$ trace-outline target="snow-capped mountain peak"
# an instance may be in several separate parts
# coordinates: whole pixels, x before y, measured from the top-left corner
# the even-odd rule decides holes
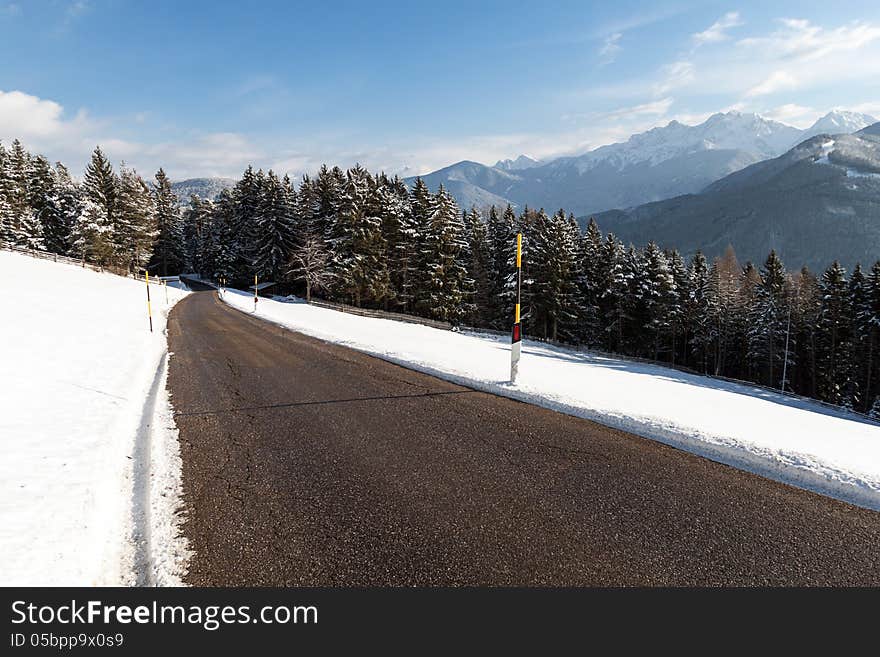
[[[833,134],[853,133],[877,122],[877,119],[869,115],[861,113],[837,109],[832,111],[820,118],[809,128],[802,134],[802,140],[820,134]]]
[[[509,171],[523,170],[535,167],[541,165],[540,161],[525,154],[521,154],[517,158],[500,160],[494,165],[494,168]]]
[[[601,147],[576,158],[580,172],[587,171],[603,161],[620,168],[643,162],[655,165],[678,156],[709,150],[736,150],[751,154],[758,160],[776,156],[789,149],[801,132],[797,129],[755,114],[730,111],[711,115],[701,124],[690,126],[674,120],[663,126],[633,135],[627,141]]]

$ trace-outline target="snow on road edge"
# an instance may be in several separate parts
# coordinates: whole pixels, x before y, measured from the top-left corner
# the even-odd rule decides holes
[[[0,399],[0,442],[5,454],[0,466],[0,584],[21,586],[179,584],[186,568],[189,551],[180,530],[180,454],[166,383],[167,349],[166,324],[169,311],[187,292],[168,285],[166,298],[161,286],[152,287],[154,333],[148,332],[143,282],[0,250],[0,305],[5,312],[0,331],[0,343],[7,345],[0,367],[5,394]]]
[[[784,410],[814,415],[819,420],[838,422],[834,428],[870,433],[877,439],[870,452],[864,454],[864,468],[844,467],[826,454],[744,441],[739,438],[680,424],[673,415],[657,416],[591,408],[588,400],[574,399],[532,386],[495,381],[459,371],[436,355],[421,359],[399,354],[407,348],[394,349],[392,336],[405,332],[422,335],[423,341],[441,343],[451,338],[476,339],[492,344],[501,341],[497,336],[453,333],[419,325],[362,317],[298,303],[287,303],[261,298],[257,317],[326,341],[352,348],[395,364],[420,371],[457,384],[539,406],[589,420],[666,444],[733,467],[880,512],[880,428],[806,401],[797,401],[798,407]],[[240,311],[253,315],[253,296],[233,289],[221,295],[227,304]],[[722,392],[733,390],[738,394],[755,393],[753,387],[696,376]],[[538,343],[525,342],[534,352],[531,357],[567,351]],[[362,332],[348,333],[338,328],[341,322],[358,322],[366,329]],[[789,401],[779,396],[779,401],[755,400],[756,404],[778,404]],[[365,330],[374,322],[386,323],[387,329]],[[664,371],[678,373],[661,366],[651,366],[663,377]],[[627,366],[628,362],[621,359],[606,359]],[[369,342],[375,334],[384,336],[377,342]],[[840,436],[828,435],[827,441],[839,440]],[[308,317],[296,309],[307,308]],[[312,317],[326,318],[323,323]],[[730,418],[734,422],[743,418]]]

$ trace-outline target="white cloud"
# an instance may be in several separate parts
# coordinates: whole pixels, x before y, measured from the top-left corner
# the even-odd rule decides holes
[[[19,91],[12,91],[8,92],[0,91],[0,122],[5,138],[19,137],[23,138],[44,137],[55,135],[65,128],[65,123],[62,119],[63,107],[56,102],[42,99]]]
[[[7,143],[16,138],[21,139],[28,149],[69,165],[73,173],[81,171],[93,148],[99,144],[114,161],[124,160],[145,175],[150,175],[162,165],[175,177],[202,175],[229,175],[233,172],[239,172],[250,162],[264,157],[265,153],[242,136],[234,133],[196,133],[185,137],[179,141],[168,141],[150,144],[122,138],[109,122],[92,120],[83,109],[68,119],[61,104],[19,91],[0,91],[0,139]]]
[[[663,95],[674,89],[684,87],[692,83],[695,79],[695,67],[692,61],[686,60],[680,60],[661,68],[661,80],[655,83],[653,90],[655,95]]]
[[[724,41],[730,38],[726,31],[744,24],[741,20],[738,12],[728,12],[704,31],[693,34],[692,39],[696,46]]]
[[[774,71],[774,72],[761,82],[746,91],[745,96],[752,97],[766,95],[797,88],[799,84],[798,79],[790,72],[784,70]]]
[[[880,26],[864,22],[855,22],[833,29],[826,29],[816,25],[805,19],[788,19],[780,19],[782,28],[765,37],[757,37],[742,39],[738,44],[764,56],[778,57],[782,56],[802,61],[816,60],[835,54],[855,51],[880,39]]]
[[[622,49],[619,43],[623,35],[621,32],[616,32],[605,37],[603,44],[599,51],[600,62],[602,65],[611,63],[615,60],[618,54]]]
[[[788,103],[766,110],[759,113],[766,118],[803,129],[811,126],[824,113],[814,108],[793,103]]]

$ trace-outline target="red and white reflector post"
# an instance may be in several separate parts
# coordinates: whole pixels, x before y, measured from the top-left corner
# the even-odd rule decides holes
[[[511,367],[510,382],[515,384],[518,373],[518,368],[521,352],[521,344],[522,336],[520,310],[522,274],[521,264],[522,248],[522,234],[518,232],[516,251],[517,285],[515,309],[515,319],[512,330],[511,363]]]

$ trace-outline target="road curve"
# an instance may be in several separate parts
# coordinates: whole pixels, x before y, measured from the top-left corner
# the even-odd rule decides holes
[[[187,580],[191,585],[350,586],[397,585],[880,585],[880,514],[729,468],[663,445],[581,419],[475,391],[280,328],[225,306],[213,292],[198,292],[180,301],[171,312],[169,384],[180,437],[187,519],[183,530],[194,552]]]

